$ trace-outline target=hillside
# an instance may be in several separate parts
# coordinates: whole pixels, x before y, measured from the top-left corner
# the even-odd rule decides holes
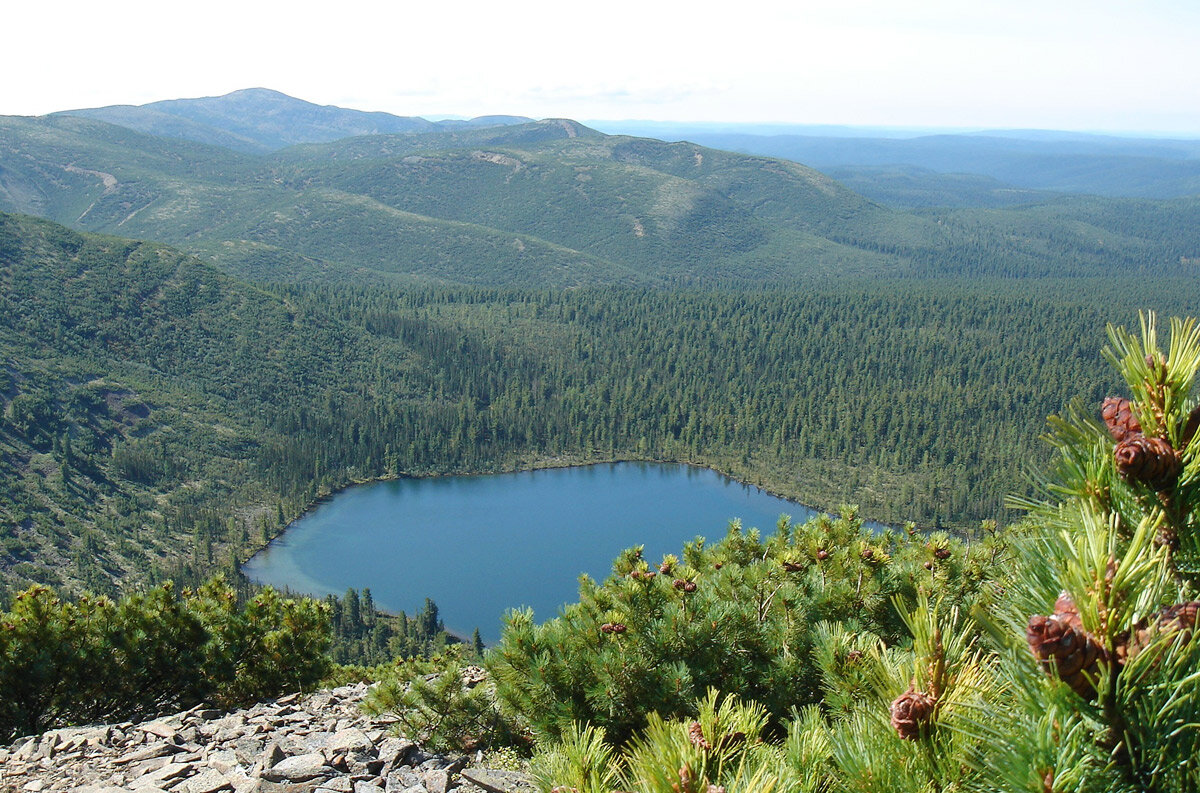
[[[465,121],[431,121],[418,117],[403,117],[381,112],[368,112],[331,106],[321,106],[264,88],[252,88],[232,92],[223,96],[159,101],[138,106],[122,105],[62,111],[62,114],[99,120],[149,134],[220,146],[241,152],[263,153],[302,143],[322,142],[363,135],[421,132],[522,123],[532,119],[509,116],[487,116]]]
[[[762,128],[746,125],[717,129],[681,124],[644,124],[636,122],[596,122],[605,131],[632,134],[649,134],[669,140],[687,140],[704,146],[801,162],[838,178],[852,172],[862,192],[893,206],[988,206],[996,200],[947,185],[945,177],[985,177],[998,183],[997,188],[1025,193],[1036,191],[1150,199],[1176,198],[1200,193],[1200,140],[1122,137],[1077,133],[1024,130],[873,136],[869,132],[850,129],[831,134],[818,128]],[[888,183],[898,168],[907,173],[910,183],[904,191]],[[1048,194],[1028,196],[1029,201],[1047,200]]]
[[[889,282],[870,287],[818,291],[706,292],[633,289],[511,290],[453,287],[419,289],[345,284],[257,287],[162,245],[84,234],[33,218],[0,215],[2,406],[0,425],[0,582],[82,584],[104,591],[133,580],[188,579],[243,557],[319,497],[354,481],[384,476],[490,471],[619,459],[677,460],[706,465],[822,508],[855,501],[874,519],[964,525],[1004,514],[1001,502],[1036,454],[1045,416],[1077,394],[1097,400],[1103,375],[1098,358],[1079,341],[1115,313],[1125,316],[1146,305],[1183,313],[1200,306],[1192,280],[985,281],[975,285]],[[1037,377],[1017,375],[1035,360]]]
[[[1177,228],[1196,228],[1200,210],[1193,198],[1158,204],[1111,199],[1063,199],[1031,207],[967,214],[901,211],[876,205],[816,171],[787,161],[722,152],[690,144],[603,135],[566,119],[426,133],[378,134],[289,148],[267,157],[148,135],[96,121],[57,116],[0,119],[0,210],[33,213],[82,229],[163,241],[208,259],[232,273],[265,281],[359,280],[405,283],[569,287],[605,285],[760,287],[895,277],[955,276],[1062,277],[1096,276],[1131,267],[1167,276],[1190,273],[1179,261],[1200,256],[1192,238],[1173,236]],[[1157,221],[1167,213],[1181,222],[1168,228]]]

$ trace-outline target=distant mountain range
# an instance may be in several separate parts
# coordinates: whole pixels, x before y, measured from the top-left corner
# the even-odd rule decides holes
[[[213,99],[181,100],[131,108],[0,118],[0,211],[39,215],[75,228],[170,243],[246,278],[290,281],[383,279],[396,282],[562,287],[596,284],[741,288],[882,277],[1097,276],[1123,270],[1188,275],[1200,254],[1200,198],[1160,201],[1051,195],[1007,186],[988,176],[947,174],[926,167],[868,165],[829,167],[854,188],[790,160],[600,132],[563,118],[532,121],[510,117],[440,122],[322,107],[256,88]],[[952,136],[941,144],[910,142],[944,152],[981,145],[1017,153],[1032,145],[1069,148],[1070,142]],[[106,114],[171,134],[156,134],[88,116]],[[875,145],[842,138],[847,153],[862,143],[865,159]]]
[[[1048,197],[1030,191],[1087,194],[1115,197],[1168,198],[1200,194],[1200,140],[1137,138],[1042,130],[993,130],[957,133],[921,133],[847,128],[791,127],[784,125],[697,125],[638,122],[596,122],[597,127],[613,134],[651,134],[667,140],[692,142],[715,148],[788,159],[803,163],[846,182],[870,198],[898,206],[946,205],[965,206],[995,206],[1017,204]]]
[[[265,88],[250,88],[215,97],[159,101],[139,106],[121,105],[64,111],[60,114],[95,119],[149,134],[200,142],[249,153],[274,151],[298,143],[326,142],[359,135],[438,131],[526,123],[533,119],[514,116],[488,116],[465,120],[429,121],[423,118],[398,116],[382,112],[370,112],[314,104]]]

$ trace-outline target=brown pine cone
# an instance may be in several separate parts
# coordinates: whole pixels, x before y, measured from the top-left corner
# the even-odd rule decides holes
[[[1117,648],[1118,656],[1122,662],[1137,655],[1161,634],[1178,634],[1176,640],[1186,642],[1190,640],[1197,623],[1197,617],[1200,612],[1200,601],[1188,601],[1164,608],[1151,618],[1148,625],[1144,623],[1137,626],[1125,640],[1119,643]]]
[[[722,751],[745,741],[747,737],[745,732],[737,731],[736,732],[724,734],[718,743],[718,749]]]
[[[697,586],[695,582],[684,579],[674,579],[673,584],[675,589],[688,593],[696,591]]]
[[[939,560],[945,560],[951,556],[951,552],[949,549],[940,547],[933,550],[933,555]]]
[[[659,570],[662,574],[667,575],[671,573],[673,566],[669,561],[665,561],[660,565]]]
[[[803,566],[801,563],[789,561],[783,561],[781,564],[782,568],[787,572],[798,572],[802,570]]]
[[[1182,449],[1186,449],[1200,427],[1200,403],[1190,411],[1190,413],[1180,439]]]
[[[1113,452],[1117,468],[1121,475],[1128,480],[1138,481],[1158,491],[1169,489],[1175,483],[1182,469],[1182,460],[1180,455],[1166,440],[1159,438],[1149,438],[1139,435],[1120,441]]]
[[[865,560],[870,560],[874,557],[874,553],[873,549],[869,548],[865,548],[861,553],[861,558]]]
[[[692,722],[688,729],[688,733],[691,743],[704,751],[711,751],[713,746],[705,739],[702,727],[699,722]]]
[[[816,557],[819,560],[824,560],[828,558],[829,554],[824,548],[817,550]]]
[[[1128,438],[1142,434],[1142,427],[1132,412],[1130,400],[1118,397],[1107,397],[1102,404],[1102,416],[1111,434],[1118,443]]]
[[[1094,681],[1098,674],[1098,663],[1106,657],[1103,646],[1090,634],[1084,630],[1078,611],[1070,597],[1064,593],[1055,604],[1056,613],[1049,616],[1036,615],[1030,618],[1027,628],[1027,640],[1034,655],[1049,673],[1064,681],[1079,695],[1090,699],[1095,693]]]
[[[901,738],[908,740],[917,740],[923,730],[932,720],[937,702],[935,698],[924,692],[916,691],[910,686],[909,690],[896,699],[891,706],[891,724]]]

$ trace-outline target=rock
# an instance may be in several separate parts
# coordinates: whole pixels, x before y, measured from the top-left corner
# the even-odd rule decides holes
[[[168,724],[164,721],[151,721],[138,726],[141,731],[152,734],[169,741],[174,741],[177,731],[174,727]]]
[[[385,763],[381,773],[385,774],[394,767],[404,763],[411,750],[415,748],[414,742],[404,739],[389,737],[379,743],[377,757]]]
[[[242,766],[239,758],[234,751],[226,750],[219,750],[221,751],[210,752],[206,760],[207,764],[212,768],[221,773],[227,775],[236,769],[240,770]]]
[[[429,793],[446,793],[449,786],[449,773],[444,770],[438,769],[425,772],[422,779],[424,786]]]
[[[288,757],[262,771],[262,778],[268,781],[277,782],[305,782],[321,777],[331,776],[336,772],[327,766],[323,754],[316,752]]]
[[[533,793],[537,792],[537,786],[531,776],[517,772],[498,770],[469,768],[461,771],[460,776],[465,780],[490,793]]]
[[[385,793],[384,788],[374,781],[360,781],[354,783],[354,789],[353,793]]]
[[[184,781],[183,788],[187,793],[216,793],[220,791],[233,789],[233,783],[222,774],[214,769],[209,768],[201,770],[198,774]]]
[[[164,742],[157,742],[147,746],[142,749],[123,756],[114,761],[118,764],[128,764],[174,754],[179,749],[173,744],[168,744]]]
[[[329,740],[327,746],[330,751],[342,754],[348,754],[354,752],[365,752],[374,748],[373,742],[362,730],[355,728],[338,730]]]
[[[0,746],[0,791],[18,793],[244,793],[452,793],[458,779],[453,773],[464,765],[465,758],[427,753],[411,741],[391,733],[392,717],[366,717],[359,707],[369,687],[360,684],[308,695],[295,695],[228,713],[204,706],[142,722],[51,730],[40,735],[23,737],[7,747]],[[480,788],[463,781],[461,793],[480,793]]]
[[[276,742],[271,742],[268,746],[263,749],[260,766],[261,769],[267,769],[272,767],[286,759],[286,755]]]

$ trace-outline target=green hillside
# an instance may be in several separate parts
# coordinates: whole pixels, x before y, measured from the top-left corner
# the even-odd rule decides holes
[[[264,153],[300,143],[321,142],[362,135],[420,132],[521,123],[531,119],[505,116],[490,116],[464,121],[433,122],[417,117],[403,117],[381,112],[368,112],[331,106],[321,106],[268,89],[252,88],[235,91],[223,96],[159,101],[139,106],[122,105],[66,111],[62,114],[104,121],[149,134],[210,144],[248,153]]]
[[[762,287],[895,277],[1073,277],[1135,270],[1173,277],[1191,273],[1181,260],[1198,256],[1194,239],[1172,229],[1200,227],[1200,207],[1193,198],[1165,202],[1073,198],[1011,209],[907,212],[876,205],[817,172],[791,162],[646,139],[606,136],[567,120],[354,138],[299,146],[266,156],[152,136],[95,121],[59,116],[0,119],[0,209],[37,214],[77,228],[165,242],[209,259],[231,273],[263,281],[372,280],[402,284],[465,284],[532,287],[603,285]]]
[[[1074,396],[1098,400],[1105,383],[1098,358],[1081,341],[1107,318],[1150,305],[1165,311],[1195,312],[1200,299],[1191,280],[984,281],[972,284],[892,281],[856,288],[738,292],[605,287],[540,290],[332,283],[259,288],[163,245],[82,234],[33,218],[0,214],[2,413],[0,424],[0,581],[82,583],[97,589],[170,576],[183,581],[244,556],[320,496],[354,481],[392,475],[490,471],[615,459],[678,460],[707,465],[824,509],[855,501],[873,519],[967,526],[982,518],[1005,518],[1002,502],[1041,452],[1036,442],[1046,416]]]

